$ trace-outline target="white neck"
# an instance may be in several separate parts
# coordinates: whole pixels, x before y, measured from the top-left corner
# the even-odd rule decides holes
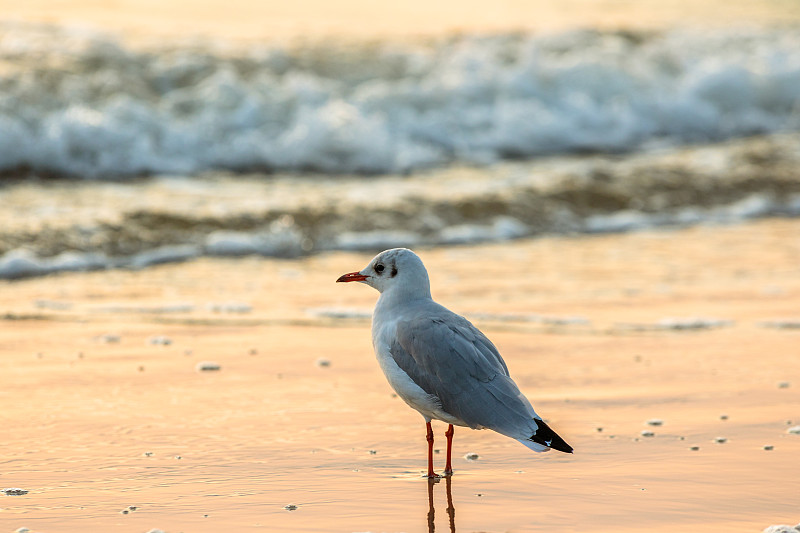
[[[381,293],[374,312],[378,313],[386,309],[399,307],[421,299],[431,299],[430,284],[426,272],[423,272],[423,276],[417,278],[418,283],[410,284],[398,284],[387,288]]]

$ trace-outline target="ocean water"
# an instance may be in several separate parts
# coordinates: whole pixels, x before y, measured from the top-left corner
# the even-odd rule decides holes
[[[647,227],[800,213],[800,187],[797,175],[800,139],[800,27],[607,32],[584,30],[553,34],[463,35],[413,40],[328,41],[244,46],[223,42],[177,41],[133,47],[117,36],[81,29],[3,21],[0,32],[0,277],[13,278],[65,270],[144,266],[206,255],[299,255],[323,250],[452,244],[523,237],[545,233],[622,231]]]
[[[122,178],[144,174],[194,174],[209,170],[316,171],[327,173],[400,174],[454,163],[489,164],[502,160],[561,153],[632,152],[655,142],[680,144],[715,141],[740,136],[800,129],[800,36],[798,28],[700,31],[677,30],[655,33],[577,31],[553,35],[467,35],[420,42],[317,43],[301,46],[225,47],[221,44],[167,44],[145,49],[131,48],[112,36],[62,28],[6,23],[0,27],[0,171],[28,170],[87,179]]]

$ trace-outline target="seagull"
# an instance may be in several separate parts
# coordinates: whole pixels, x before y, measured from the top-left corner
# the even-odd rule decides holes
[[[493,430],[518,441],[532,450],[542,452],[552,449],[571,454],[574,450],[542,420],[511,378],[505,362],[492,342],[468,320],[432,300],[428,272],[421,259],[410,249],[396,248],[381,252],[361,271],[344,274],[336,282],[361,282],[381,292],[372,319],[372,340],[377,360],[389,383],[400,398],[422,415],[426,422],[428,449],[428,478],[438,478],[433,469],[433,434],[431,421],[435,419],[448,424],[445,477],[453,474],[451,459],[454,426]]]

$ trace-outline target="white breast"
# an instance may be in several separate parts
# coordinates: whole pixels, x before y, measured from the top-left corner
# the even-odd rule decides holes
[[[416,410],[428,421],[435,419],[451,424],[462,426],[467,426],[463,422],[442,410],[441,403],[437,397],[426,392],[411,379],[407,373],[400,368],[394,360],[390,352],[390,339],[396,338],[396,320],[387,320],[377,321],[373,320],[373,343],[377,360],[390,385],[395,391],[408,405]]]

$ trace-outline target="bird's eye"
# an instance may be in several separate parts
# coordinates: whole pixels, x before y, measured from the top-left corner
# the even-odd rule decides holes
[[[384,270],[385,268],[383,264],[379,264],[375,266],[375,271],[379,274],[381,274]]]

